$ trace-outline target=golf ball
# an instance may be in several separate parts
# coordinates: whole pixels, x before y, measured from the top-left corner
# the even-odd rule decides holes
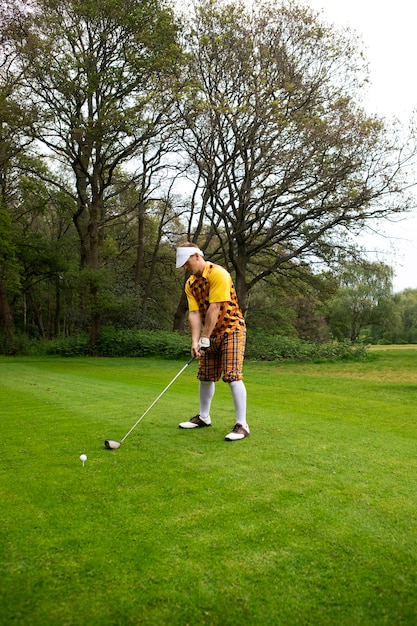
[[[81,454],[80,457],[80,461],[85,462],[87,459],[87,455],[83,454]]]

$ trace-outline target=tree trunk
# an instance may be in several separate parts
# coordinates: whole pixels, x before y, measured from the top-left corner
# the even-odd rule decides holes
[[[247,305],[248,287],[246,280],[246,275],[247,261],[243,246],[239,245],[237,260],[234,264],[235,272],[236,276],[234,282],[237,296],[241,310],[245,314]]]
[[[247,299],[247,286],[244,275],[237,273],[236,278],[235,288],[239,303],[240,308],[244,314],[246,313]]]
[[[97,354],[97,340],[99,339],[101,331],[101,314],[99,302],[99,282],[97,273],[99,269],[99,249],[100,245],[99,238],[99,229],[98,222],[99,208],[97,203],[90,210],[90,219],[88,227],[89,241],[89,249],[88,266],[92,273],[90,281],[90,304],[92,313],[91,318],[90,352],[93,356]]]
[[[31,293],[29,293],[30,301],[32,310],[34,314],[34,318],[37,329],[38,327],[39,334],[42,339],[45,337],[45,331],[42,317],[42,313],[40,309],[37,305],[35,301],[35,299]]]
[[[74,216],[74,222],[80,239],[81,253],[81,270],[85,269],[89,271],[88,290],[88,304],[91,312],[90,343],[90,354],[95,355],[97,351],[96,344],[101,332],[101,316],[99,302],[99,282],[97,273],[99,269],[99,253],[100,241],[98,217],[100,210],[99,203],[101,198],[97,198],[90,205],[89,210],[85,207]]]
[[[158,253],[163,235],[163,224],[165,220],[166,210],[166,206],[159,221],[158,233],[153,250],[152,258],[147,283],[146,283],[143,295],[143,309],[145,310],[148,302],[151,296],[152,290],[153,279],[155,274],[158,255]]]
[[[187,298],[185,292],[183,291],[176,311],[174,317],[173,330],[181,333],[185,332],[185,328],[186,314],[188,309]]]
[[[55,306],[53,324],[53,329],[54,337],[58,337],[60,334],[60,328],[61,306],[61,280],[59,276],[55,279]]]
[[[4,282],[0,279],[0,329],[4,335],[2,349],[3,353],[8,354],[13,353],[14,335],[15,329],[10,306],[7,299],[7,294]]]
[[[140,199],[138,207],[138,211],[137,234],[138,238],[137,243],[136,257],[135,276],[135,283],[136,289],[140,287],[142,281],[143,271],[144,245],[144,215],[145,211],[144,206],[142,199]]]

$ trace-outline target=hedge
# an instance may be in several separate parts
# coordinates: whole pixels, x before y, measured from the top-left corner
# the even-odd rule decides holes
[[[297,338],[288,337],[260,332],[251,333],[249,329],[247,337],[246,359],[255,361],[268,360],[318,361],[323,360],[364,359],[368,353],[365,345],[353,345],[349,342],[332,342],[324,343],[303,341]],[[190,336],[173,332],[138,330],[118,330],[110,327],[103,329],[94,351],[94,356],[109,357],[136,357],[155,356],[171,359],[187,359],[190,353]],[[16,338],[13,354],[30,355],[87,356],[91,354],[89,335],[76,335],[78,336],[47,340],[39,340],[29,339],[24,336]]]

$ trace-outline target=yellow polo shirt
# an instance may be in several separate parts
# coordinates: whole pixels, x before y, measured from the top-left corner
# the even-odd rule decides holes
[[[216,336],[228,332],[232,332],[239,328],[243,330],[246,328],[244,317],[239,305],[235,289],[230,274],[222,267],[216,264],[210,262],[206,262],[202,275],[198,277],[194,275],[190,276],[185,285],[185,291],[187,296],[189,311],[200,311],[203,325],[208,308],[211,303],[219,302],[222,303],[216,325],[211,336]]]

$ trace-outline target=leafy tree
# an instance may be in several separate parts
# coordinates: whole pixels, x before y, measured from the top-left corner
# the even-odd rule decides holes
[[[73,205],[70,198],[50,184],[46,184],[42,179],[46,176],[52,177],[52,173],[48,171],[40,160],[21,153],[10,168],[12,183],[8,185],[9,191],[7,195],[7,215],[9,227],[9,239],[12,244],[15,263],[14,272],[10,262],[2,264],[9,290],[16,326],[27,331],[32,321],[38,328],[38,334],[50,336],[59,332],[61,295],[64,275],[71,262],[77,263],[76,232],[71,220]],[[42,313],[47,305],[49,311],[47,329],[44,329]],[[56,312],[51,316],[52,306]]]
[[[339,339],[347,338],[354,342],[358,340],[362,329],[370,324],[380,322],[380,313],[384,311],[384,306],[392,300],[392,283],[393,269],[382,263],[373,263],[364,261],[345,264],[338,277],[339,287],[335,295],[328,303],[328,322],[333,335]]]
[[[13,352],[15,326],[10,301],[21,289],[20,274],[21,266],[19,262],[11,213],[15,204],[18,175],[18,170],[21,165],[23,156],[30,145],[31,140],[26,134],[33,120],[33,111],[19,99],[19,76],[14,70],[15,60],[7,28],[11,18],[8,4],[4,3],[0,8],[0,165],[0,329],[3,335],[3,351],[8,352]]]
[[[98,2],[74,0],[35,0],[22,11],[22,2],[15,2],[14,43],[22,78],[22,96],[34,105],[38,112],[38,119],[32,126],[33,136],[46,147],[48,159],[53,157],[62,174],[66,173],[66,181],[62,188],[71,193],[76,203],[73,219],[80,240],[81,266],[88,278],[93,348],[100,331],[100,252],[109,218],[109,202],[114,192],[114,178],[118,168],[138,157],[151,138],[156,138],[167,123],[166,113],[176,86],[176,68],[182,56],[177,42],[177,29],[172,12],[157,0],[102,0]],[[135,170],[130,178],[135,181],[139,175]]]
[[[172,293],[180,293],[182,276],[176,270],[173,261],[173,249],[166,235],[175,231],[177,222],[176,210],[169,197],[154,198],[149,197],[141,208],[142,196],[141,189],[129,188],[117,201],[116,211],[120,211],[119,218],[108,227],[102,251],[103,263],[108,276],[103,292],[108,300],[111,296],[120,302],[118,313],[114,306],[110,316],[103,317],[103,322],[121,325],[155,328],[169,328],[172,323],[176,301]],[[135,270],[140,263],[140,278]],[[123,205],[125,208],[122,212],[119,205]]]
[[[400,296],[400,307],[402,323],[402,335],[401,339],[407,343],[417,343],[417,290],[409,289],[403,292]]]
[[[381,336],[377,339],[389,343],[412,344],[417,343],[417,290],[413,289],[407,289],[402,292],[395,295],[393,299],[394,303],[394,313],[388,319],[388,323],[383,324]]]
[[[9,215],[0,202],[0,332],[2,336],[2,350],[6,353],[13,352],[13,343],[15,327],[8,297],[8,292],[13,291],[18,285],[19,278],[18,267],[16,256],[16,250],[13,241],[11,224]]]
[[[321,23],[317,15],[305,6],[284,2],[268,2],[247,8],[244,2],[201,0],[196,3],[187,41],[190,56],[189,73],[192,86],[179,102],[183,123],[179,139],[194,167],[196,188],[201,192],[201,212],[210,222],[212,256],[222,259],[235,276],[239,299],[244,309],[249,290],[278,272],[291,276],[301,264],[313,264],[319,260],[330,262],[337,249],[349,249],[349,233],[357,233],[373,220],[403,211],[408,207],[403,173],[414,150],[413,144],[405,146],[389,133],[382,120],[367,114],[359,104],[367,76],[358,43],[351,33],[339,32]]]
[[[247,300],[246,319],[249,327],[266,331],[270,333],[314,341],[326,341],[329,335],[326,317],[326,302],[328,298],[329,286],[334,289],[332,282],[326,276],[322,277],[313,275],[309,268],[299,268],[297,279],[294,274],[290,280],[287,276],[280,275],[270,278],[267,285],[259,283],[252,289]]]

